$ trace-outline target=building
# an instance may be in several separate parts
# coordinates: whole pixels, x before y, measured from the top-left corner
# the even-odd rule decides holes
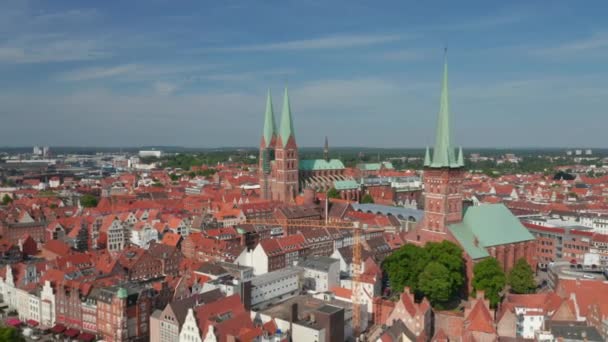
[[[251,308],[255,309],[263,307],[267,307],[277,301],[283,300],[299,293],[301,285],[301,279],[303,272],[302,268],[292,267],[271,272],[251,278]]]
[[[260,275],[294,265],[300,258],[308,253],[308,248],[305,243],[305,240],[302,234],[298,234],[272,239],[261,240],[253,250],[244,249],[234,262],[241,265],[253,267],[255,275]]]
[[[259,179],[261,191],[261,197],[268,200],[273,200],[288,203],[293,202],[300,190],[299,183],[298,167],[299,163],[298,152],[287,89],[285,89],[282,115],[279,130],[277,131],[275,123],[271,97],[270,92],[268,93],[263,134],[260,145],[259,172]]]
[[[191,296],[173,301],[166,305],[163,310],[156,310],[151,318],[150,323],[151,335],[149,340],[160,342],[171,342],[179,340],[180,331],[185,322],[188,309],[193,309],[201,305],[207,304],[223,298],[222,293],[218,290],[213,290],[203,294]],[[157,337],[152,333],[158,332]]]
[[[151,157],[159,158],[163,155],[162,151],[158,150],[140,150],[138,154],[140,158]]]
[[[415,230],[408,234],[408,242],[422,245],[428,242],[452,241],[463,247],[466,263],[467,279],[471,290],[472,273],[474,264],[488,257],[496,258],[505,272],[509,271],[518,259],[523,258],[534,268],[536,267],[536,255],[535,238],[504,205],[498,204],[469,207],[463,215],[463,206],[464,156],[461,148],[456,152],[451,139],[448,87],[447,57],[444,66],[440,106],[437,127],[435,146],[432,155],[427,147],[424,160],[424,218]]]
[[[340,285],[340,260],[324,256],[310,256],[298,262],[298,267],[301,267],[304,271],[304,288],[318,292],[325,292],[330,290],[335,287]]]
[[[98,332],[105,341],[112,342],[140,340],[145,340],[149,338],[149,325],[155,302],[156,294],[153,289],[135,286],[125,287],[113,286],[100,289],[97,300],[97,320]]]

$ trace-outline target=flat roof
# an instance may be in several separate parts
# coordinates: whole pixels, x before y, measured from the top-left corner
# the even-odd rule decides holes
[[[302,271],[302,269],[298,267],[289,267],[257,276],[251,279],[252,286],[258,286],[265,283],[280,279],[281,278],[291,276],[296,274]]]

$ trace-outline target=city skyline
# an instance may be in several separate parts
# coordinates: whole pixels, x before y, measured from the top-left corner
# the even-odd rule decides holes
[[[260,139],[267,92],[271,88],[276,112],[283,86],[289,86],[296,135],[301,146],[321,146],[326,135],[332,146],[363,146],[397,148],[421,147],[433,144],[428,133],[433,131],[439,106],[443,47],[449,45],[450,81],[454,136],[464,147],[604,147],[601,128],[608,123],[603,115],[604,77],[607,68],[600,63],[608,52],[608,37],[600,16],[602,3],[589,3],[587,8],[573,8],[567,2],[552,3],[551,7],[513,2],[498,8],[474,1],[464,8],[436,4],[422,5],[393,3],[380,8],[360,3],[335,3],[325,8],[322,3],[210,4],[185,4],[178,8],[165,1],[94,4],[101,7],[84,7],[80,2],[60,1],[52,3],[10,1],[0,6],[0,116],[4,119],[0,129],[0,146],[54,145],[67,146],[129,146],[156,145],[194,147],[255,146]]]

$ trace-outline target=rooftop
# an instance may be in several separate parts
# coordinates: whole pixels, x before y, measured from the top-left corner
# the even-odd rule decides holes
[[[328,170],[338,170],[345,169],[344,165],[341,160],[335,159],[330,159],[328,162],[324,159],[315,159],[311,160],[299,160],[299,169],[307,171]]]
[[[297,267],[290,267],[271,272],[261,275],[255,277],[251,280],[252,286],[259,286],[266,283],[278,280],[285,277],[294,276],[301,272],[301,268]]]
[[[328,271],[332,265],[339,262],[340,260],[324,256],[310,256],[298,262],[298,266],[305,268],[313,269],[321,271]]]
[[[488,247],[532,240],[535,238],[510,211],[502,204],[488,204],[477,206],[469,207],[466,212],[463,219],[460,223],[450,225],[449,228],[451,232],[469,255],[474,259],[484,258],[490,255],[484,248]]]

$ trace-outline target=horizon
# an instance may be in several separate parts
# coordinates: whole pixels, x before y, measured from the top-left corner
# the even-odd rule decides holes
[[[363,2],[312,2],[252,3],[224,2],[220,4],[186,1],[177,6],[163,0],[149,1],[86,3],[63,0],[50,3],[39,1],[6,1],[0,5],[0,115],[0,145],[9,148],[42,145],[61,147],[110,148],[145,146],[171,146],[187,148],[236,148],[257,145],[261,139],[267,90],[272,90],[275,114],[280,112],[283,86],[289,85],[296,140],[306,149],[321,146],[325,136],[339,148],[418,149],[433,143],[439,103],[444,45],[448,46],[453,144],[468,149],[546,149],[607,148],[602,135],[608,120],[604,112],[605,79],[608,69],[603,62],[608,54],[608,25],[601,16],[608,5],[598,1],[576,6],[562,0],[549,6],[518,1],[498,5],[472,0],[470,5],[390,2],[377,7]]]

